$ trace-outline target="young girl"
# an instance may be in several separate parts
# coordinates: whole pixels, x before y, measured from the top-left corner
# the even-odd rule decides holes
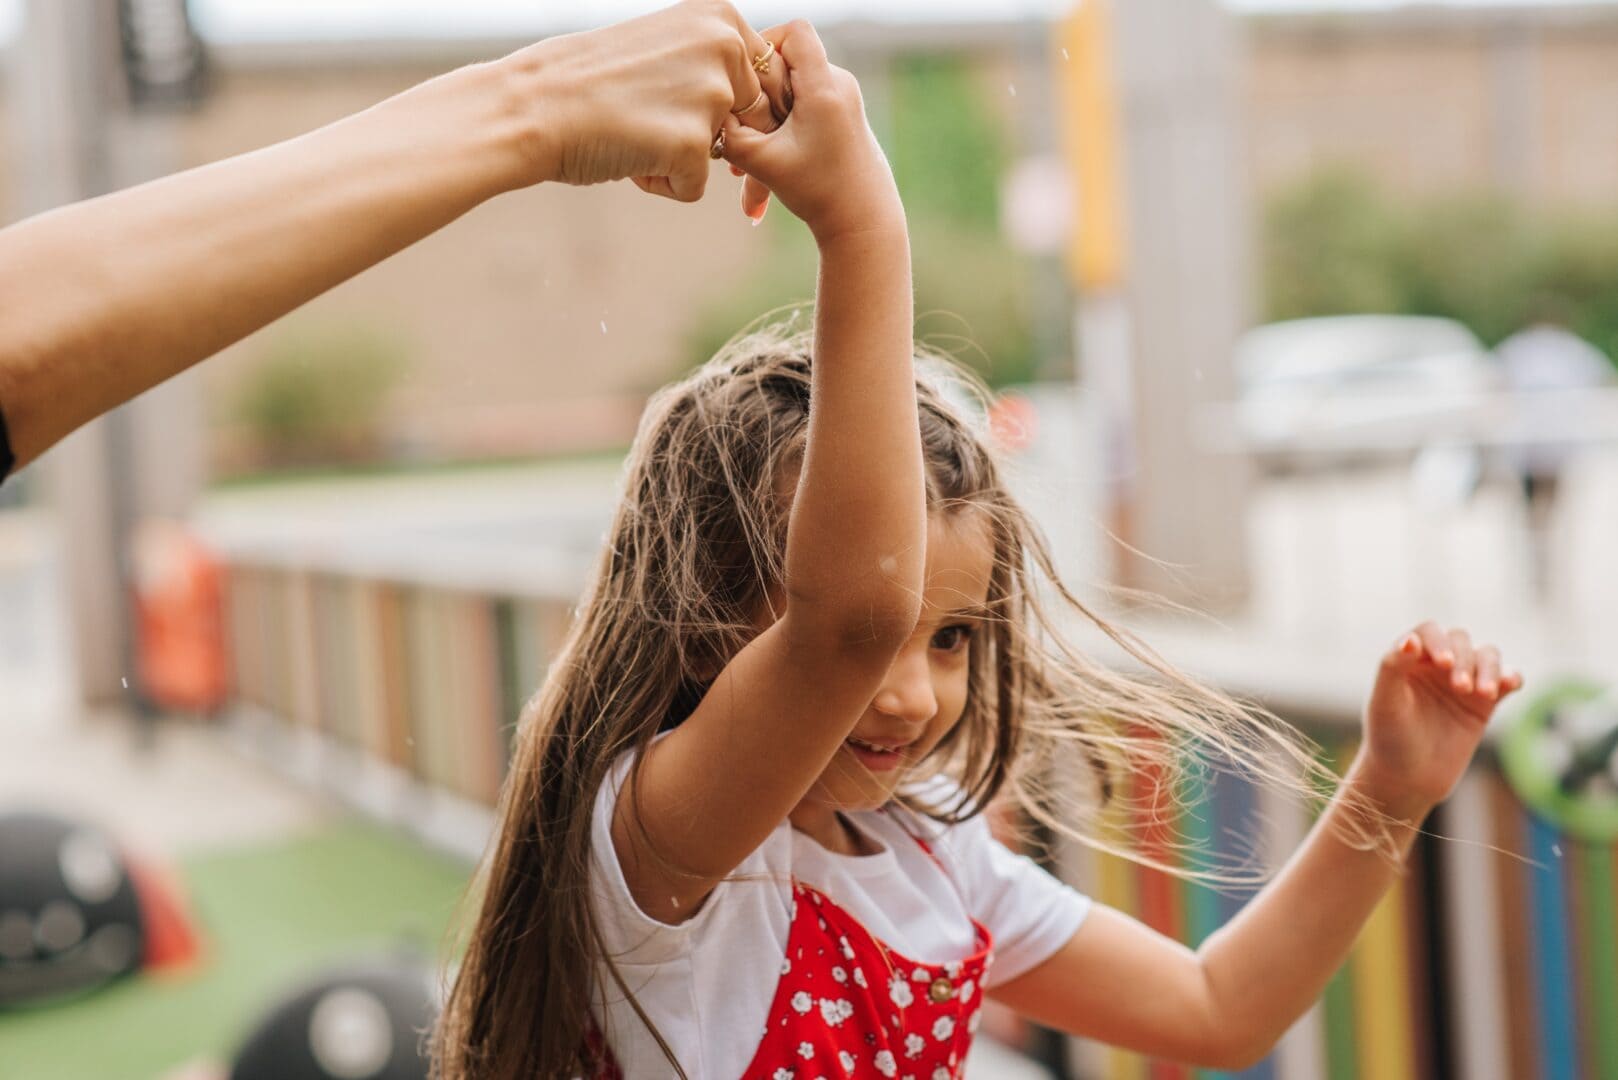
[[[1148,769],[1166,789],[1190,747],[1214,749],[1257,775],[1306,793],[1322,769],[1283,729],[1177,675],[1097,619],[1162,678],[1134,681],[1090,662],[1060,640],[1061,618],[1089,614],[1056,585],[1063,612],[1046,611],[1032,573],[1051,574],[1050,558],[977,433],[915,367],[908,244],[900,200],[849,73],[832,66],[806,24],[769,34],[789,69],[796,102],[790,120],[768,136],[728,125],[726,157],[749,176],[743,200],[756,211],[767,188],[812,229],[822,260],[812,340],[771,330],[744,337],[650,404],[628,464],[627,488],[598,571],[522,730],[477,923],[436,1037],[439,1074],[452,1080],[590,1076],[734,1078],[954,1077],[960,1074],[986,996],[1048,1026],[1172,1059],[1225,1069],[1256,1061],[1319,994],[1399,868],[1416,824],[1457,782],[1497,701],[1520,683],[1492,650],[1428,623],[1402,638],[1383,660],[1366,712],[1363,748],[1311,838],[1271,884],[1196,953],[1086,898],[991,838],[982,809],[1005,795],[1052,827],[1076,835],[1131,769]],[[1031,790],[1047,765],[1087,765],[1095,789]]]

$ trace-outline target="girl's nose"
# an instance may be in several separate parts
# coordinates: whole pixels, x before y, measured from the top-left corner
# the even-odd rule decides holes
[[[873,703],[875,710],[891,716],[915,722],[924,722],[937,713],[937,701],[934,693],[930,666],[925,648],[904,650],[895,660]]]

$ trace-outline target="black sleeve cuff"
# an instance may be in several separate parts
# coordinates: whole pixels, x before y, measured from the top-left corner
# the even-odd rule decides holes
[[[10,444],[8,431],[6,425],[3,410],[0,410],[0,484],[10,475],[15,463],[15,458]]]

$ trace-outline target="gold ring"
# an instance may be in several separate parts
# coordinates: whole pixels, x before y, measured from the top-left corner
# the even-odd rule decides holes
[[[760,75],[768,72],[775,49],[774,43],[765,38],[766,49],[760,54],[752,59],[752,66]]]
[[[767,102],[768,98],[766,92],[761,89],[757,97],[747,106],[738,110],[731,110],[734,115],[741,116],[755,109],[761,104]]]
[[[724,152],[726,138],[725,131],[722,127],[718,132],[710,148],[709,154],[711,159],[717,160],[721,158]]]

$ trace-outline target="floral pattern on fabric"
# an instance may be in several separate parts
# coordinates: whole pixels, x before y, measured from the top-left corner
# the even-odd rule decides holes
[[[794,881],[793,915],[783,970],[759,1049],[741,1080],[950,1080],[959,1076],[979,1020],[982,978],[993,956],[989,930],[974,919],[978,950],[968,960],[930,966],[895,952],[869,934],[857,920],[813,888]]]

